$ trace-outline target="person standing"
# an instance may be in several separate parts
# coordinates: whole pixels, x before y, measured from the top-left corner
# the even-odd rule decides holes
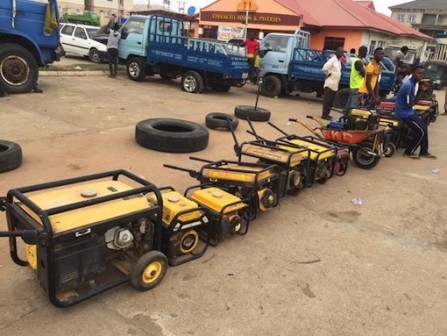
[[[342,47],[338,47],[336,51],[335,55],[328,60],[324,65],[322,69],[325,75],[324,90],[324,94],[322,114],[321,118],[327,120],[332,120],[330,113],[334,100],[336,94],[338,90],[339,84],[341,77],[341,71],[342,67],[341,62],[341,58],[344,54],[344,51]]]
[[[121,33],[119,31],[119,25],[116,23],[114,23],[113,27],[110,29],[109,36],[107,43],[107,51],[108,57],[109,69],[110,73],[108,77],[115,78],[117,73],[118,59],[118,44],[121,37]]]
[[[415,92],[416,84],[419,83],[424,76],[424,68],[420,65],[415,65],[412,70],[412,75],[410,79],[403,83],[396,97],[396,109],[395,116],[406,124],[412,131],[412,137],[404,153],[404,157],[415,159],[419,159],[422,157],[436,159],[436,156],[428,152],[428,132],[426,123],[418,116],[413,107],[417,102],[425,91],[429,88],[429,82],[425,81],[420,83],[417,95]],[[415,152],[418,147],[420,147],[419,156]]]
[[[246,47],[246,55],[253,72],[251,79],[253,83],[256,83],[259,71],[259,42],[257,41],[252,33],[241,45]]]
[[[359,49],[359,53],[357,57],[353,61],[351,66],[350,83],[350,92],[348,100],[346,105],[346,109],[350,109],[359,107],[359,89],[362,85],[365,74],[365,66],[363,60],[367,54],[367,47],[362,45]]]
[[[385,55],[383,48],[380,47],[375,49],[374,53],[374,57],[372,61],[366,65],[365,76],[359,89],[360,99],[360,107],[370,109],[374,109],[376,104],[380,101],[380,91],[379,79],[382,71],[382,67],[380,63]]]

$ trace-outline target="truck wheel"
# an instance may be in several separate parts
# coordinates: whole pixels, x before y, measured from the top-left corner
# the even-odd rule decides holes
[[[264,77],[261,89],[261,93],[266,96],[271,97],[275,97],[279,95],[281,93],[282,89],[282,85],[281,80],[277,76],[271,75],[266,75],[268,76]]]
[[[168,265],[168,261],[166,256],[159,251],[150,251],[139,258],[131,271],[130,278],[132,284],[137,290],[142,291],[146,291],[151,289],[157,286],[161,282],[165,275],[167,270]]]
[[[235,109],[235,116],[240,119],[246,120],[248,119],[251,121],[258,121],[262,122],[267,121],[270,119],[271,114],[269,110],[257,107],[256,110],[254,106],[236,106]]]
[[[127,65],[127,72],[129,79],[136,81],[141,81],[144,79],[146,75],[145,70],[145,63],[143,59],[138,57],[133,57],[128,60]]]
[[[349,97],[350,93],[350,89],[349,88],[345,88],[340,90],[336,93],[334,100],[333,107],[338,108],[345,108],[347,104]]]
[[[210,113],[206,116],[205,121],[207,127],[211,129],[221,129],[230,130],[230,126],[235,131],[239,123],[238,119],[228,114],[216,112],[212,113]]]
[[[21,165],[22,161],[22,151],[20,146],[16,143],[4,140],[0,140],[0,173],[9,171],[17,168]]]
[[[173,153],[186,153],[200,151],[207,147],[209,139],[209,133],[207,129],[200,125],[189,121],[176,119],[158,118],[140,121],[136,126],[136,130],[135,137],[138,144],[146,148],[152,149],[157,151]]]
[[[14,44],[7,43],[0,46],[0,91],[3,91],[7,93],[26,93],[31,91],[37,85],[38,75],[39,72],[37,62],[29,51],[22,47]]]
[[[88,57],[91,62],[96,63],[101,63],[102,61],[101,56],[100,58],[99,52],[96,48],[92,48],[89,52]]]
[[[182,90],[189,93],[200,93],[203,91],[204,87],[204,82],[202,77],[198,72],[194,71],[189,71],[185,73],[184,73],[182,77],[181,82]]]

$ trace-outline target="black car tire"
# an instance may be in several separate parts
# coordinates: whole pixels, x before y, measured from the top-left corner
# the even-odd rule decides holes
[[[182,91],[184,91],[190,93],[201,93],[204,89],[204,82],[203,78],[198,72],[194,71],[188,71],[182,75],[181,81],[181,85]]]
[[[234,130],[238,127],[239,121],[237,118],[228,114],[216,112],[213,112],[208,114],[205,119],[206,126],[211,129],[221,129],[230,130],[230,126],[232,130]]]
[[[280,95],[282,91],[282,85],[281,80],[279,77],[272,75],[268,75],[264,77],[263,82],[261,88],[261,92],[264,96],[271,97],[276,97]]]
[[[133,57],[128,60],[127,65],[127,72],[129,79],[136,81],[141,81],[146,77],[145,60],[139,57]]]
[[[11,93],[27,93],[32,91],[37,84],[39,72],[38,66],[35,59],[29,51],[23,47],[15,44],[5,43],[0,46],[0,92]]]
[[[99,51],[95,48],[91,48],[88,55],[89,60],[94,63],[101,63],[102,61],[101,57],[100,56]]]
[[[9,141],[4,140],[0,140],[0,173],[10,171],[19,167],[22,163],[22,151],[20,146],[16,143]]]
[[[200,151],[207,147],[209,139],[209,133],[206,128],[196,123],[184,120],[163,118],[157,118],[140,121],[136,126],[136,130],[135,137],[138,144],[146,148],[152,149],[157,151],[173,153],[186,153]]]
[[[256,121],[265,122],[269,120],[271,115],[270,111],[266,109],[258,107],[257,106],[256,110],[254,106],[248,106],[242,105],[240,106],[236,106],[235,109],[235,116],[240,119],[246,120],[248,119],[251,121]]]

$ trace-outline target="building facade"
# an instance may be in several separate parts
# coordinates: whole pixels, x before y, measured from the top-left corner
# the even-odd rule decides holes
[[[427,52],[429,57],[439,59],[447,60],[447,0],[418,0],[402,4],[389,7],[392,12],[392,17],[398,21],[412,27],[420,32],[433,37],[433,40],[429,42]]]
[[[201,37],[225,40],[236,37],[241,38],[247,32],[260,38],[270,32],[278,32],[293,33],[298,29],[306,30],[311,33],[310,49],[335,49],[339,47],[349,50],[353,48],[357,50],[362,45],[367,46],[370,52],[379,47],[385,47],[390,44],[400,43],[403,41],[423,53],[430,37],[425,35],[406,25],[397,22],[393,19],[376,12],[372,1],[330,0],[218,0],[208,6],[201,9],[199,20],[199,36]]]

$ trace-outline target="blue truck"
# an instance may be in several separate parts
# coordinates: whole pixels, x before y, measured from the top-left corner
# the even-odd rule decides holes
[[[261,41],[260,50],[260,77],[263,77],[263,83],[261,89],[261,93],[266,96],[273,97],[283,94],[288,94],[294,91],[308,92],[306,93],[316,92],[318,96],[323,94],[324,75],[322,68],[328,59],[334,55],[335,51],[325,51],[309,49],[310,33],[298,30],[293,34],[285,34],[273,33],[269,34]],[[339,87],[340,88],[335,99],[334,106],[340,107],[344,107],[349,95],[349,85],[351,65],[354,55],[346,54],[347,63],[342,65],[342,75]],[[391,92],[393,87],[395,78],[394,67],[391,60],[385,58],[382,64],[383,70],[380,82],[380,87],[381,95],[385,96]],[[367,58],[363,62],[368,62]]]
[[[157,75],[166,80],[181,78],[181,87],[183,91],[191,93],[199,93],[208,88],[224,92],[230,91],[231,86],[237,85],[247,78],[251,69],[246,57],[234,53],[225,43],[187,37],[183,21],[177,18],[160,15],[152,15],[147,16],[132,15],[121,28],[122,37],[119,43],[119,62],[126,65],[128,77],[135,81],[141,81],[148,75]]]
[[[60,58],[58,23],[59,14],[56,0],[0,0],[0,92],[11,93],[28,93],[36,87],[39,73],[39,68],[55,61]]]

